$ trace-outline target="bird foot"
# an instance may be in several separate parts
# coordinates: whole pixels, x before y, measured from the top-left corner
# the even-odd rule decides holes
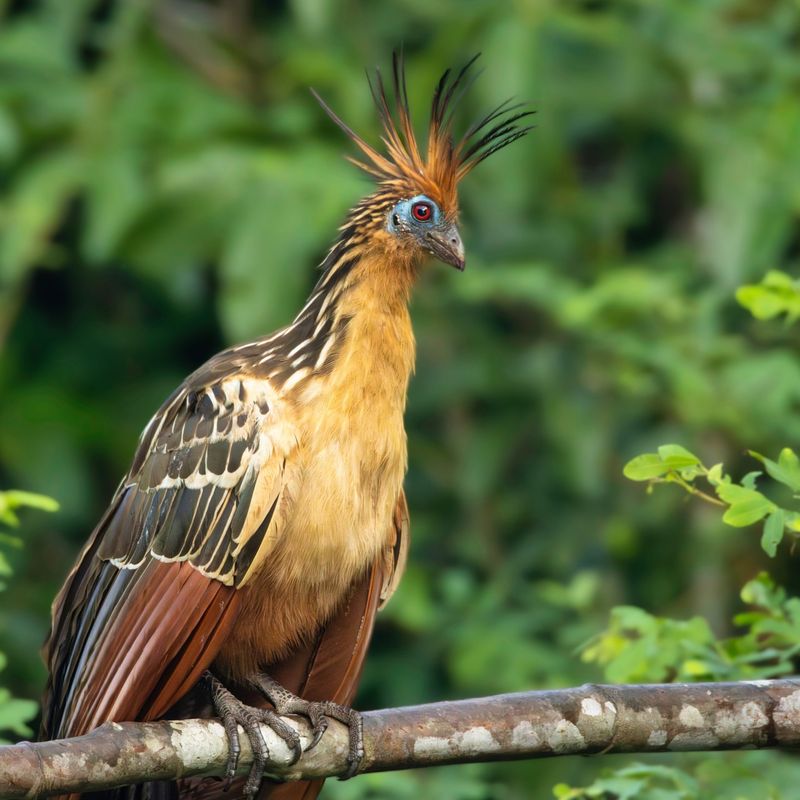
[[[252,683],[273,705],[278,714],[283,715],[289,714],[305,716],[311,724],[313,733],[312,740],[305,750],[311,750],[317,745],[328,727],[328,718],[335,719],[348,727],[349,735],[348,769],[340,776],[340,780],[347,780],[357,773],[364,755],[363,732],[363,722],[360,713],[348,707],[329,701],[308,701],[293,694],[267,675],[259,675],[251,679]]]
[[[249,798],[254,798],[257,794],[262,781],[269,756],[269,751],[260,728],[261,723],[267,724],[287,745],[294,755],[291,764],[295,764],[302,754],[301,740],[297,732],[280,718],[279,714],[267,709],[262,709],[246,705],[238,699],[214,676],[209,672],[205,672],[205,678],[210,687],[213,706],[225,729],[229,744],[229,755],[226,773],[228,786],[235,775],[241,751],[238,726],[242,726],[251,744],[254,760],[244,787],[244,795]]]

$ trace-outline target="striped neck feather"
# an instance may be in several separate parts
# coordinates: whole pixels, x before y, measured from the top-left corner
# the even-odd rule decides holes
[[[336,241],[321,265],[322,273],[308,300],[289,326],[261,341],[259,365],[276,384],[288,388],[306,377],[330,371],[345,340],[351,320],[368,304],[373,311],[376,304],[390,311],[396,307],[406,313],[408,297],[417,267],[391,247],[393,243],[385,228],[385,216],[396,201],[395,195],[375,194],[362,201],[349,214]],[[376,302],[359,304],[364,292],[370,293]],[[353,296],[357,289],[359,297]]]

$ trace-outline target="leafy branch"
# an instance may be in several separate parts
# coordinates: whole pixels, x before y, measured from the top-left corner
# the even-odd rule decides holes
[[[800,655],[800,598],[790,597],[764,572],[742,587],[740,596],[751,608],[735,617],[733,623],[746,629],[739,635],[717,640],[706,620],[701,617],[679,620],[654,616],[641,608],[622,606],[613,609],[608,628],[590,641],[582,651],[583,660],[604,665],[607,678],[616,682],[647,680],[714,680],[759,679],[788,674],[794,670],[793,659]],[[800,533],[800,511],[779,504],[758,489],[758,482],[764,471],[750,471],[738,483],[725,471],[722,463],[708,467],[693,453],[679,445],[666,443],[654,453],[639,454],[624,466],[624,475],[633,481],[648,482],[648,492],[657,484],[673,482],[692,495],[723,509],[722,520],[733,527],[744,527],[763,521],[761,547],[771,558],[776,555],[778,546],[786,534],[796,539]],[[754,451],[748,451],[775,484],[789,490],[793,499],[800,497],[800,460],[793,450],[784,447],[776,461]],[[699,484],[702,480],[708,485],[709,490]]]
[[[619,606],[612,609],[609,627],[590,641],[582,650],[582,660],[601,665],[608,680],[617,683],[648,681],[757,680],[791,674],[795,669],[793,661],[800,653],[800,598],[790,597],[764,572],[742,587],[740,598],[750,607],[733,618],[734,624],[744,629],[740,635],[717,639],[705,618],[697,616],[684,621],[656,616],[634,606]]]
[[[774,502],[757,488],[757,481],[764,474],[761,470],[748,472],[739,482],[734,481],[724,470],[722,462],[707,468],[698,457],[680,445],[668,444],[659,447],[657,453],[646,453],[635,457],[626,464],[623,471],[625,476],[631,480],[648,482],[650,491],[658,483],[675,483],[694,496],[726,509],[722,517],[723,522],[734,527],[745,527],[764,520],[761,542],[762,549],[772,558],[776,555],[778,546],[786,534],[796,539],[800,536],[800,512]],[[777,483],[789,489],[794,500],[800,497],[800,460],[794,451],[788,447],[781,450],[777,462],[755,451],[748,451],[751,456],[762,464],[768,475]],[[702,478],[708,483],[717,497],[698,487],[696,482]]]

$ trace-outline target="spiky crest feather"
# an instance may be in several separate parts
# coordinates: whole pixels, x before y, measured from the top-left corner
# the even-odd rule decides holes
[[[424,158],[414,132],[407,93],[403,56],[395,50],[393,57],[393,80],[394,110],[390,103],[380,70],[376,69],[374,81],[367,76],[383,129],[382,140],[386,148],[385,155],[369,144],[342,120],[312,88],[312,93],[332,120],[355,142],[367,160],[348,157],[350,161],[377,180],[384,188],[395,189],[401,194],[409,191],[428,195],[438,203],[447,216],[457,215],[457,187],[460,180],[485,158],[523,136],[534,127],[519,123],[536,112],[508,99],[471,125],[457,141],[453,134],[453,113],[460,99],[479,73],[471,71],[480,54],[471,58],[457,74],[449,69],[444,72],[434,91],[427,140],[427,148]]]

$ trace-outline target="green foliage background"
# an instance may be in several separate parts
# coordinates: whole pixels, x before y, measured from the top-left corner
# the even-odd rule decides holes
[[[635,606],[660,617],[704,619],[661,629],[676,655],[653,676],[647,649],[617,674],[664,680],[683,673],[682,648],[734,635],[731,618],[745,608],[738,590],[767,566],[791,595],[799,589],[796,564],[784,545],[774,563],[760,550],[758,530],[725,528],[717,512],[673,489],[660,488],[649,498],[621,473],[632,456],[673,440],[738,475],[752,468],[748,447],[771,456],[800,439],[800,330],[778,319],[755,321],[735,300],[736,289],[777,268],[796,275],[800,243],[800,6],[790,0],[547,0],[360,3],[349,0],[100,2],[93,0],[0,1],[0,474],[2,484],[44,493],[61,503],[60,514],[25,517],[26,548],[12,555],[18,574],[0,602],[1,649],[9,655],[3,681],[19,696],[37,697],[44,678],[37,651],[46,631],[49,603],[130,460],[137,434],[163,398],[189,371],[226,344],[261,334],[292,319],[339,221],[368,185],[340,156],[349,146],[306,91],[312,85],[357,129],[375,139],[376,125],[362,68],[388,64],[392,47],[405,43],[410,94],[421,124],[440,71],[482,50],[485,73],[461,106],[463,122],[509,95],[531,100],[539,110],[537,131],[482,165],[463,186],[461,207],[469,267],[463,275],[431,264],[412,308],[420,352],[407,415],[411,464],[407,484],[414,536],[410,569],[376,634],[358,705],[364,708],[601,680],[601,668],[580,658],[579,647],[607,627],[612,606]],[[792,797],[800,766],[777,753],[724,756],[640,759],[567,759],[364,777],[325,789],[332,798],[532,798],[552,796],[553,784],[590,783],[602,767],[627,766],[586,797]],[[612,622],[650,636],[653,624],[622,608]]]

